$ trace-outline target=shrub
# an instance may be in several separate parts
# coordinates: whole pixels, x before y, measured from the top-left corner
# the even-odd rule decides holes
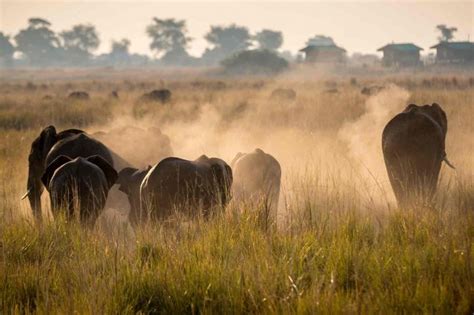
[[[273,74],[281,72],[288,68],[288,62],[284,59],[280,57],[275,53],[268,50],[246,50],[238,53],[222,61],[222,64],[226,73],[233,74]]]

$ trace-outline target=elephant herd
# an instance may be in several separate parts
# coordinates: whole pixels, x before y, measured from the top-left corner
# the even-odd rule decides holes
[[[220,158],[210,158],[204,155],[193,161],[172,157],[166,157],[153,166],[140,169],[134,168],[124,159],[97,139],[78,129],[68,129],[58,133],[54,126],[49,126],[42,131],[32,144],[29,156],[29,168],[27,190],[24,198],[28,197],[35,218],[40,222],[42,216],[41,197],[44,187],[49,192],[52,212],[55,216],[61,211],[65,211],[66,217],[70,220],[76,212],[83,224],[92,225],[105,207],[109,192],[113,185],[117,185],[119,190],[127,195],[130,206],[129,220],[135,225],[149,220],[158,220],[165,219],[175,212],[182,212],[191,216],[201,214],[207,218],[214,209],[223,209],[228,203],[232,195],[232,185],[235,175],[240,184],[249,164],[262,165],[262,161],[270,157],[272,163],[264,167],[251,170],[253,175],[263,180],[258,184],[252,184],[256,189],[254,200],[258,201],[266,191],[275,190],[273,186],[277,185],[279,190],[281,172],[279,163],[272,157],[259,149],[249,154],[239,154],[239,159],[234,164],[237,170],[242,169],[234,174],[231,167]],[[258,172],[267,172],[268,167],[276,167],[278,171],[271,173],[277,175],[269,181],[268,176]],[[275,212],[278,201],[278,194],[273,193],[271,203]]]
[[[84,225],[92,225],[105,207],[109,192],[114,185],[128,197],[130,208],[129,219],[134,224],[165,219],[176,212],[192,217],[198,215],[208,217],[214,212],[224,209],[231,199],[241,202],[252,201],[262,203],[272,221],[276,219],[281,180],[281,169],[279,161],[259,148],[250,153],[238,153],[229,165],[222,159],[203,155],[193,161],[171,156],[162,159],[152,166],[139,169],[134,167],[117,153],[92,136],[81,130],[71,129],[57,132],[54,126],[49,126],[33,141],[28,159],[29,165],[27,191],[23,198],[28,197],[35,218],[41,222],[41,195],[45,187],[49,193],[53,215],[63,211],[69,220],[76,214]],[[419,106],[410,103],[406,109],[391,119],[384,128],[382,135],[382,149],[388,176],[399,206],[404,207],[419,202],[430,202],[435,194],[442,161],[453,167],[446,158],[445,141],[447,130],[447,116],[438,104]]]

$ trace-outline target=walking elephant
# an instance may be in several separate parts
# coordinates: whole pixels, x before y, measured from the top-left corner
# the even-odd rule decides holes
[[[445,149],[445,140],[447,132],[447,117],[440,105],[434,103],[430,105],[418,106],[414,104],[409,105],[400,113],[390,120],[383,130],[382,139],[382,148],[386,167],[393,190],[400,207],[410,206],[419,203],[426,203],[431,201],[436,190],[441,164],[443,159],[450,167],[454,168],[447,159]]]
[[[109,190],[114,184],[117,178],[117,173],[113,167],[104,159],[97,155],[91,156],[87,158],[79,157],[73,159],[67,156],[61,155],[51,162],[47,167],[41,179],[50,194],[51,208],[54,215],[57,215],[60,210],[66,210],[66,216],[69,221],[72,218],[76,209],[79,213],[80,222],[87,225],[93,225],[101,212],[105,206]]]
[[[216,158],[209,158],[204,155],[193,161],[187,160],[175,157],[168,157],[149,169],[140,171],[132,168],[126,168],[121,171],[117,182],[120,186],[120,190],[128,194],[132,207],[130,217],[131,222],[136,223],[142,222],[149,218],[154,219],[164,219],[177,210],[192,216],[198,214],[201,209],[203,216],[209,216],[211,208],[218,206],[224,207],[229,201],[232,182],[232,170],[223,160]]]
[[[47,166],[58,157],[63,155],[73,159],[79,157],[99,156],[110,164],[114,169],[119,170],[127,166],[128,163],[110,150],[103,144],[87,135],[84,131],[77,129],[68,129],[57,133],[55,126],[48,126],[42,130],[39,136],[32,143],[28,159],[29,163],[27,186],[27,192],[21,199],[28,197],[35,218],[40,221],[42,216],[41,201],[41,195],[43,190],[43,186],[41,180]]]
[[[233,160],[231,164],[234,180],[232,188],[233,198],[237,201],[242,201],[249,200],[258,205],[263,203],[266,217],[275,222],[278,207],[281,179],[281,168],[279,162],[272,156],[257,148],[252,153],[238,153]]]

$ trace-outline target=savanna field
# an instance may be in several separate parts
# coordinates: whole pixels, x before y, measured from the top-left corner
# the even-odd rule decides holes
[[[469,314],[474,312],[474,78],[462,74],[410,73],[396,75],[326,76],[288,74],[272,78],[226,78],[182,71],[169,75],[153,72],[99,70],[29,71],[2,72],[0,90],[0,313],[81,314],[178,313],[416,313]],[[43,225],[35,226],[27,200],[19,200],[25,192],[30,145],[41,129],[52,124],[58,129],[79,128],[91,133],[123,127],[158,128],[169,137],[174,156],[192,159],[204,154],[221,158],[229,163],[237,153],[261,148],[278,159],[282,168],[282,186],[276,225],[268,221],[259,204],[231,202],[225,210],[209,219],[189,219],[177,216],[167,221],[132,228],[123,214],[107,208],[94,228],[88,229],[60,218],[51,219],[47,192],[43,192]],[[386,172],[381,151],[381,134],[386,123],[410,103],[421,105],[435,102],[442,106],[448,117],[446,151],[455,171],[443,164],[435,202],[430,206],[402,209],[397,207]],[[147,144],[151,139],[131,140],[118,136],[107,144],[141,167],[159,162],[159,147]],[[164,104],[140,100],[141,95],[157,88],[168,88],[172,93],[170,101]],[[270,97],[276,88],[287,88],[296,91],[296,97]],[[73,91],[87,91],[91,100],[71,100],[66,97]],[[361,93],[364,87],[382,87],[365,94]],[[110,97],[112,91],[118,91],[118,98]]]

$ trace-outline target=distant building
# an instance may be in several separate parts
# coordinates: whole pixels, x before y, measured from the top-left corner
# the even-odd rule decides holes
[[[341,63],[345,61],[346,57],[346,50],[334,44],[310,44],[304,48],[299,51],[306,53],[305,54],[305,61],[312,63]]]
[[[417,66],[421,64],[420,59],[420,51],[423,49],[411,43],[401,43],[397,44],[393,43],[392,44],[388,44],[376,50],[383,52],[382,65],[389,67],[393,66],[402,67],[408,67]]]
[[[474,42],[465,41],[463,42],[441,42],[429,48],[436,49],[436,63],[470,63],[474,62]]]

